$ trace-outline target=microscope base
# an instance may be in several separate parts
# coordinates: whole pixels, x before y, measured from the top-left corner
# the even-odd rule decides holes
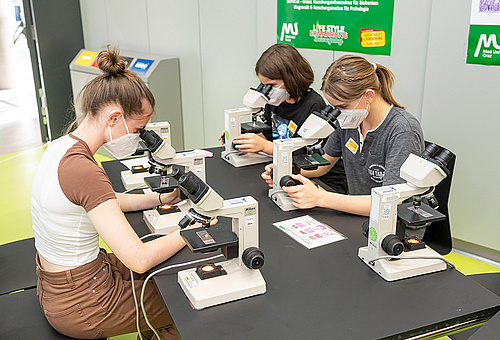
[[[143,220],[146,224],[149,229],[152,233],[169,234],[179,229],[178,223],[187,213],[189,209],[193,206],[192,202],[188,200],[186,203],[178,205],[180,211],[172,213],[162,215],[155,209],[147,210],[143,211]]]
[[[122,171],[120,177],[125,190],[140,189],[146,188],[147,186],[144,180],[145,177],[148,177],[152,175],[147,172],[141,173],[137,173],[133,174],[130,170],[125,170],[127,171]]]
[[[272,156],[262,154],[258,153],[251,153],[233,152],[229,152],[223,151],[220,157],[235,167],[241,167],[251,165],[264,163],[268,162],[272,162]]]
[[[447,264],[443,261],[436,259],[407,259],[413,257],[437,257],[442,258],[442,256],[430,248],[427,247],[423,249],[416,250],[409,252],[405,252],[399,256],[400,260],[388,260],[384,259],[376,261],[373,266],[367,262],[373,259],[368,259],[368,246],[359,248],[358,257],[362,259],[367,265],[387,281],[393,281],[421,275],[441,271],[446,270]]]
[[[297,210],[298,208],[293,205],[291,199],[285,192],[281,191],[275,191],[273,192],[271,188],[269,191],[269,196],[274,203],[284,211],[286,211]]]
[[[259,270],[253,270],[243,266],[238,266],[238,259],[217,263],[215,265],[221,265],[228,274],[203,280],[200,279],[194,268],[178,272],[178,282],[192,305],[197,310],[252,296],[266,293],[266,284]]]

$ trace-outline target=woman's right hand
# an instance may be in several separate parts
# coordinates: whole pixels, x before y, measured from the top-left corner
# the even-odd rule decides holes
[[[271,174],[273,168],[273,164],[269,164],[265,166],[265,172],[262,173],[261,176],[271,188],[273,185],[273,180]]]
[[[223,130],[222,131],[220,135],[219,134],[218,140],[221,141],[221,145],[224,145],[225,143],[225,132],[227,131]]]

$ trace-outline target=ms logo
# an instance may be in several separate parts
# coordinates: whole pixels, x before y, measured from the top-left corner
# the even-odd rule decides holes
[[[474,54],[474,57],[478,57],[480,51],[483,44],[484,44],[484,48],[489,48],[492,44],[495,49],[500,50],[500,47],[497,42],[496,35],[494,34],[490,34],[488,38],[487,38],[486,34],[481,34]]]
[[[295,36],[297,36],[299,32],[298,27],[298,23],[296,22],[294,23],[283,23],[280,37],[280,41],[284,41],[284,38],[289,35],[293,35],[294,37],[291,39],[295,38]],[[287,41],[291,40],[289,37],[287,40]]]

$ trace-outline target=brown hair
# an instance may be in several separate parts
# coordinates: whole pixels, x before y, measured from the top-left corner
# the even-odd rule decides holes
[[[351,55],[344,55],[332,63],[327,70],[323,78],[321,90],[326,94],[339,101],[351,101],[359,98],[364,94],[367,89],[371,89],[380,94],[385,101],[397,107],[405,109],[394,98],[392,94],[392,87],[394,80],[394,76],[392,72],[382,65],[369,63],[369,61],[362,57]]]
[[[131,118],[143,114],[143,109],[141,99],[144,98],[149,102],[154,110],[155,102],[154,96],[144,82],[134,73],[126,69],[126,63],[124,59],[119,56],[119,51],[115,48],[111,49],[109,48],[98,53],[96,60],[96,64],[103,74],[96,77],[87,83],[79,93],[76,99],[76,105],[83,114],[82,119],[89,114],[95,118],[103,107],[110,104],[118,104],[123,110],[124,118]],[[72,130],[78,121],[74,120],[67,130],[68,132]]]
[[[266,50],[257,61],[255,69],[256,74],[274,80],[279,79],[283,80],[285,88],[290,95],[290,99],[297,100],[306,96],[310,86],[314,80],[314,74],[310,65],[307,61],[295,48],[287,44],[282,43],[273,45]]]

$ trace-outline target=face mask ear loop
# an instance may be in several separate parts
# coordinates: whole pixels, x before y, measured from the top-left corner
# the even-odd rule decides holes
[[[126,128],[127,134],[130,134],[128,127],[125,120],[124,116],[122,115],[123,120]]]

